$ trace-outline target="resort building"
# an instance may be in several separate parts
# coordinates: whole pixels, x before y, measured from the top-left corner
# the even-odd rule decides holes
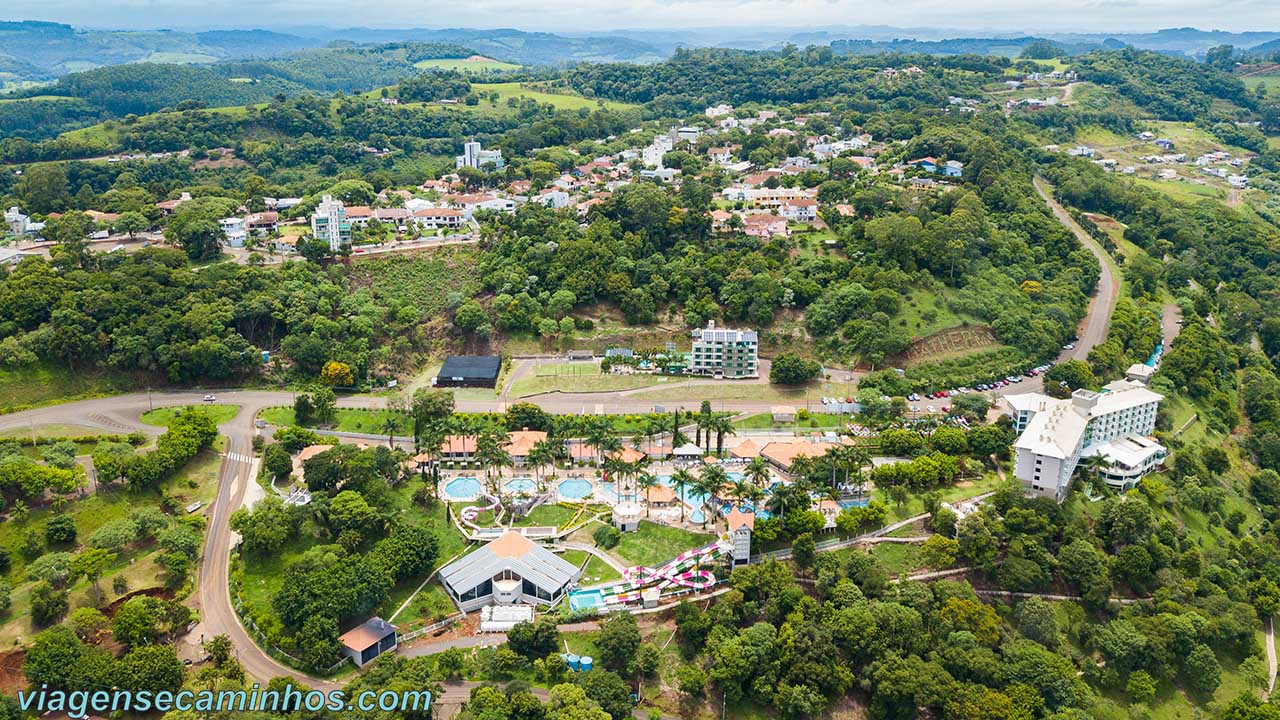
[[[512,605],[521,603],[535,605],[555,605],[564,597],[580,576],[580,569],[517,532],[508,531],[485,546],[443,567],[439,572],[440,579],[448,594],[462,611],[470,611],[486,605]]]
[[[351,244],[351,224],[347,218],[345,206],[341,200],[337,200],[329,195],[324,195],[311,218],[312,233],[315,239],[329,243],[330,249],[336,252],[343,246]]]
[[[432,384],[437,387],[478,387],[495,388],[501,368],[501,358],[497,356],[448,356]]]
[[[1140,384],[1126,380],[1118,380],[1106,386],[1099,392],[1076,390],[1069,399],[1057,399],[1039,394],[1017,395],[1009,397],[1010,413],[1020,434],[1015,444],[1015,475],[1033,495],[1063,500],[1072,476],[1083,458],[1098,456],[1106,460],[1100,474],[1109,486],[1124,490],[1130,489],[1144,476],[1159,466],[1167,455],[1167,450],[1152,438],[1158,406],[1163,397]]]
[[[508,441],[504,448],[516,466],[524,466],[528,464],[529,457],[535,446],[547,440],[548,434],[543,431],[522,430],[508,433]]]
[[[693,342],[689,372],[693,374],[709,375],[727,378],[758,378],[758,334],[754,331],[716,328],[714,321],[709,321],[707,328],[693,331]]]

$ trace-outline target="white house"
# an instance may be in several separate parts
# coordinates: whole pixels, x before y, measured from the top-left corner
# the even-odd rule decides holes
[[[456,168],[470,167],[475,169],[479,169],[490,164],[494,169],[501,169],[506,165],[501,150],[483,150],[481,144],[477,140],[464,143],[462,155],[456,156],[455,161]]]
[[[227,217],[219,220],[219,226],[223,233],[226,244],[230,247],[244,247],[247,235],[245,219],[237,217]]]
[[[818,204],[816,200],[806,197],[786,200],[781,206],[779,211],[782,216],[793,222],[806,223],[816,222]]]
[[[26,234],[28,230],[30,218],[21,212],[19,207],[14,206],[5,212],[4,216],[4,220],[11,234],[20,237]]]

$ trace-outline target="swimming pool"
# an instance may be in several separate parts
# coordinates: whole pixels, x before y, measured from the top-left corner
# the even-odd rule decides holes
[[[531,478],[513,478],[505,483],[504,487],[507,492],[513,494],[530,494],[534,492],[536,488],[536,482]]]
[[[860,499],[844,500],[839,502],[840,508],[859,507],[866,507],[869,503],[870,498],[858,498]]]
[[[600,608],[604,607],[604,600],[603,595],[600,590],[583,590],[579,591],[574,591],[569,594],[569,602],[571,610],[576,611],[585,609]]]
[[[593,487],[590,481],[583,479],[567,479],[558,484],[558,493],[563,497],[572,500],[581,500],[590,497],[593,493]]]
[[[617,489],[615,483],[602,483],[600,489],[602,493],[608,501],[616,503],[619,499]]]
[[[481,483],[477,478],[471,477],[457,477],[447,483],[444,488],[444,492],[447,497],[452,500],[468,500],[473,499],[481,493]]]
[[[705,513],[700,509],[694,509],[688,516],[689,520],[695,523],[703,523],[706,519]]]

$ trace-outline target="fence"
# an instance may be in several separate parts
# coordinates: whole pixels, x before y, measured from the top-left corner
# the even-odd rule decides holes
[[[397,643],[405,643],[427,634],[449,626],[465,618],[466,612],[460,612],[431,625],[416,629],[398,636]]]

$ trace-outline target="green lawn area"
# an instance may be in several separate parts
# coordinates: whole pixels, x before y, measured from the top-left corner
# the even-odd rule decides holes
[[[653,567],[671,559],[683,551],[704,545],[711,541],[713,536],[709,534],[692,533],[681,529],[642,520],[637,531],[622,534],[621,543],[610,552],[631,564]]]
[[[450,615],[457,612],[457,608],[438,581],[432,580],[414,599],[405,610],[395,617],[394,623],[403,631],[441,620]],[[394,604],[388,600],[378,612],[383,617],[388,618],[399,609],[404,597],[400,597]]]
[[[1079,128],[1076,132],[1075,141],[1079,144],[1086,145],[1097,148],[1118,146],[1134,141],[1128,137],[1098,126],[1087,126]]]
[[[927,289],[915,288],[903,295],[901,309],[893,319],[894,323],[905,328],[913,336],[924,336],[963,325],[967,321],[974,324],[981,323],[979,319],[955,313],[949,309],[946,297],[947,291],[935,292]]]
[[[341,432],[380,434],[386,432],[382,424],[392,415],[391,411],[372,409],[350,409],[338,408],[332,428]],[[293,408],[276,407],[262,410],[257,417],[270,424],[278,426],[297,425]],[[410,420],[400,416],[395,434],[407,435],[412,431]]]
[[[1274,149],[1280,149],[1280,136],[1268,136],[1267,141],[1269,146]]]
[[[586,563],[582,577],[579,582],[583,585],[590,585],[609,582],[620,579],[621,575],[611,566],[599,558],[585,551],[570,549],[561,553],[561,558],[578,567],[583,567],[583,563]]]
[[[432,69],[453,70],[467,72],[498,71],[505,71],[519,69],[520,65],[505,62],[482,56],[477,55],[467,58],[445,58],[424,60],[414,63],[414,67],[422,69]]]
[[[762,381],[738,380],[724,380],[697,385],[695,397],[711,401],[740,399],[747,400],[776,401],[780,403],[803,407],[807,401],[819,402],[826,393],[823,383],[817,381],[798,386],[781,386]],[[664,400],[688,400],[691,396],[691,390],[683,388],[678,385],[673,387],[654,388],[636,392],[631,397],[638,399],[659,401]]]
[[[835,551],[835,555],[840,559],[841,565],[845,562],[854,554],[869,554],[877,558],[883,565],[887,573],[891,576],[897,576],[909,573],[924,568],[920,559],[920,551],[919,546],[901,543],[879,543],[866,548],[861,547],[845,548]]]
[[[771,413],[759,413],[733,422],[733,426],[738,429],[770,429],[774,428],[793,429],[834,429],[840,427],[842,421],[850,416],[837,414],[821,413],[810,413],[807,419],[797,421],[793,423],[774,422]]]
[[[520,527],[540,526],[552,526],[559,527],[565,524],[576,514],[576,510],[552,504],[544,504],[531,511],[529,515],[512,524]]]
[[[516,397],[522,397],[548,392],[596,392],[629,390],[682,382],[685,378],[645,374],[618,375],[601,373],[599,366],[594,363],[537,363],[511,385],[510,394]]]
[[[220,425],[233,419],[239,411],[240,405],[211,404],[176,406],[159,408],[143,413],[140,419],[147,424],[164,427],[168,427],[177,416],[183,412],[193,408],[203,410],[208,414]]]
[[[1221,189],[1207,185],[1199,185],[1184,181],[1159,181],[1136,177],[1135,182],[1143,186],[1166,194],[1173,200],[1193,204],[1205,199],[1223,200],[1225,196]]]
[[[144,386],[146,381],[141,376],[122,372],[91,369],[71,370],[56,366],[42,364],[28,367],[0,369],[0,413],[15,412],[30,407],[128,392]]]

